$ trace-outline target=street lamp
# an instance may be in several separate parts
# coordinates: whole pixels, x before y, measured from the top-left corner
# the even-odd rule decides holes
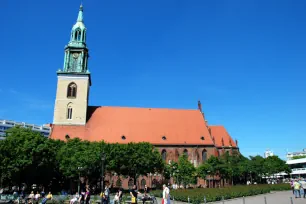
[[[79,174],[78,183],[78,192],[80,195],[80,171],[84,168],[82,167],[78,167]]]
[[[103,192],[104,188],[104,167],[105,155],[103,151],[101,154],[101,180],[102,178],[101,185],[101,192]]]

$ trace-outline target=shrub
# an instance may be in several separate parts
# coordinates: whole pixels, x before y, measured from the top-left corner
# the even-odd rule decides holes
[[[221,188],[205,188],[189,189],[185,189],[173,190],[170,192],[171,196],[171,199],[175,198],[175,200],[184,202],[188,202],[188,196],[190,202],[197,204],[203,202],[205,195],[207,202],[219,201],[223,199],[221,198],[228,199],[237,198],[239,197],[256,195],[261,194],[270,193],[271,191],[275,191],[290,190],[290,184],[277,184],[273,185],[263,184],[263,185],[237,186]],[[155,190],[157,191],[152,191],[152,194],[157,197],[161,197],[163,191],[159,190]]]

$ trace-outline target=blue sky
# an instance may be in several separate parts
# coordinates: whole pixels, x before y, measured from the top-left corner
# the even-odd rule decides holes
[[[210,124],[221,124],[225,126],[233,138],[238,139],[241,152],[246,155],[263,154],[268,147],[282,157],[288,151],[298,151],[306,147],[304,142],[306,127],[306,97],[305,93],[306,81],[306,1],[260,0],[224,0],[214,1],[192,0],[84,0],[85,24],[87,28],[87,42],[90,52],[89,68],[92,73],[92,81],[90,105],[133,106],[197,109],[197,99],[202,101],[203,109]],[[0,118],[40,124],[52,122],[56,83],[56,71],[63,66],[64,46],[68,43],[71,29],[76,20],[80,1],[38,0],[25,1],[19,0],[2,0],[0,5],[1,29],[0,36],[1,42],[0,57],[1,55]]]

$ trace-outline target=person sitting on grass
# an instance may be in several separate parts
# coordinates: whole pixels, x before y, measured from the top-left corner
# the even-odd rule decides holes
[[[73,204],[78,201],[80,196],[78,192],[76,192],[75,196],[70,200],[70,204]]]
[[[135,185],[132,186],[134,187],[130,190],[131,200],[132,198],[131,202],[132,201],[131,203],[137,204],[137,198],[138,194],[140,194],[137,189],[137,186]]]
[[[36,202],[38,202],[41,196],[40,195],[38,191],[36,192],[38,193],[36,193],[34,198]]]
[[[51,193],[50,191],[47,196],[44,198],[43,197],[42,204],[46,204],[48,200],[52,200],[52,196],[53,197]]]
[[[119,192],[117,192],[113,200],[113,204],[119,204]]]

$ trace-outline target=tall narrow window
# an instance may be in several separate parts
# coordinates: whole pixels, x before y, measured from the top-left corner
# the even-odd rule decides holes
[[[76,98],[77,92],[77,85],[73,82],[69,84],[67,90],[67,97],[70,98]]]
[[[72,107],[68,107],[67,110],[67,119],[72,119],[72,109],[73,111]]]
[[[167,154],[166,150],[162,150],[162,157],[163,161],[166,161]]]
[[[188,150],[186,148],[183,153],[185,155],[188,157]]]
[[[128,186],[130,190],[132,188],[134,184],[134,180],[130,178],[128,182]]]
[[[76,32],[76,40],[79,41],[81,40],[81,32],[82,31],[78,30]]]
[[[207,151],[204,149],[202,152],[202,162],[205,162],[207,159]]]
[[[146,180],[144,179],[142,179],[141,182],[141,189],[144,189],[146,184]]]

